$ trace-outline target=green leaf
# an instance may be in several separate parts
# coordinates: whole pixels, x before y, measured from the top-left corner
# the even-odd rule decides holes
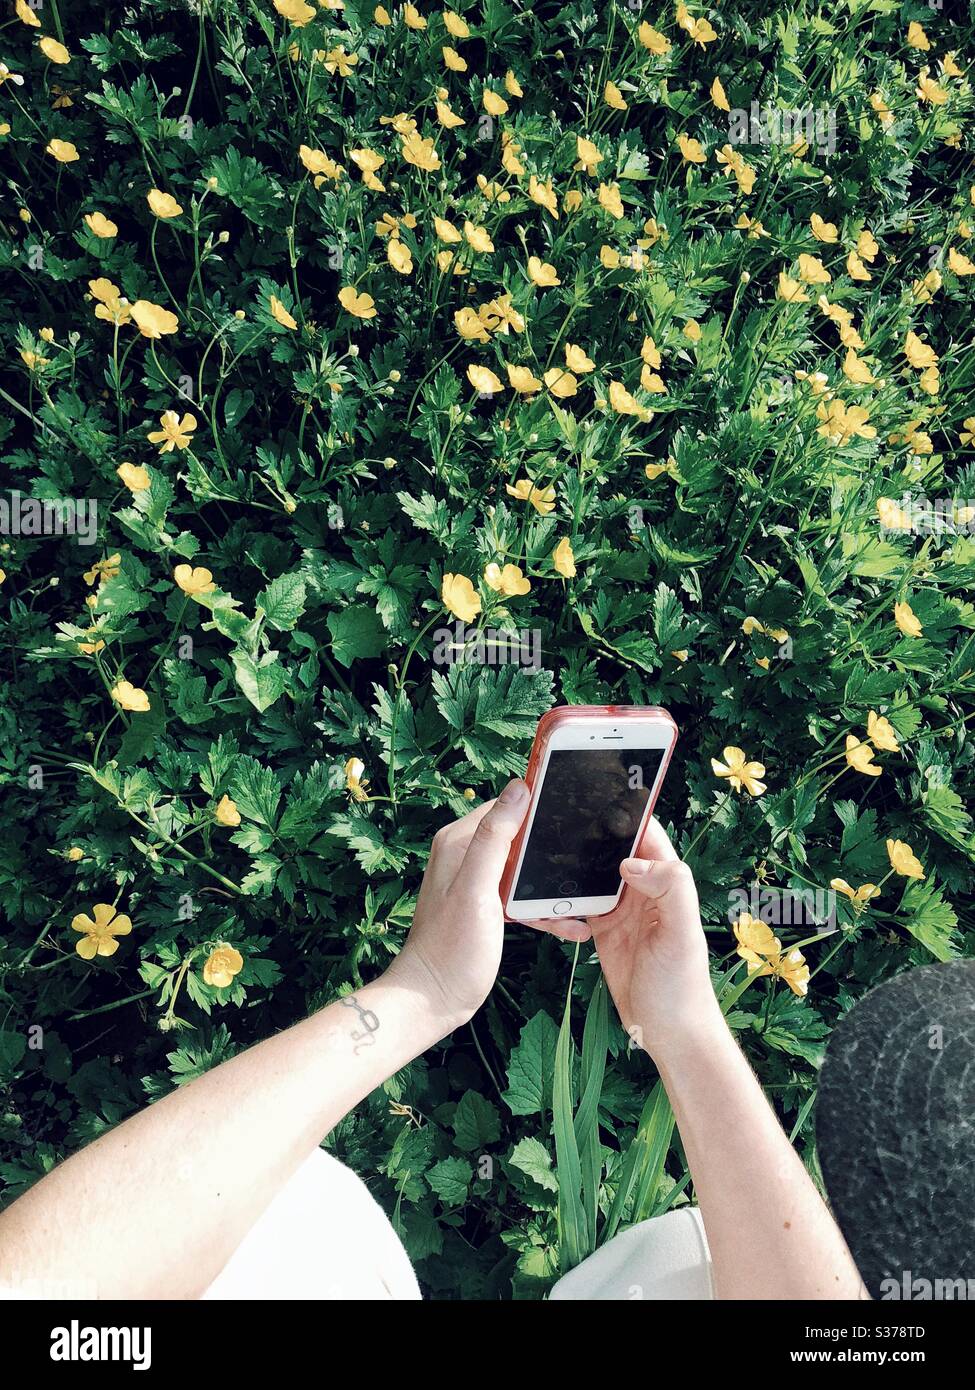
[[[327,624],[332,637],[332,654],[341,665],[351,667],[355,660],[379,657],[385,649],[388,637],[381,621],[374,608],[359,604],[328,614]]]
[[[512,1051],[508,1068],[508,1090],[501,1096],[512,1112],[517,1115],[540,1114],[551,1108],[552,1082],[559,1031],[551,1016],[540,1010],[522,1028],[518,1045]]]
[[[278,576],[269,586],[256,596],[256,606],[264,610],[267,624],[271,627],[281,631],[291,630],[295,627],[305,610],[306,594],[305,583],[297,574]]]
[[[456,1146],[464,1152],[482,1153],[491,1145],[497,1142],[500,1136],[500,1118],[496,1107],[478,1092],[468,1089],[457,1104],[452,1121]]]
[[[246,651],[237,648],[231,654],[237,684],[250,703],[261,713],[270,708],[287,688],[288,680],[287,671],[278,663],[278,652],[267,652],[258,661]]]

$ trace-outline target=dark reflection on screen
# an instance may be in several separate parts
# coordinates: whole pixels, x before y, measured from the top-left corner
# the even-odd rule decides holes
[[[630,749],[554,750],[551,755],[514,896],[520,899],[616,895],[620,885],[619,862],[629,855],[660,766],[663,749]]]

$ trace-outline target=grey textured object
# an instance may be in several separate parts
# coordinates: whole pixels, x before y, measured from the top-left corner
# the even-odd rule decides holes
[[[861,999],[836,1028],[827,1048],[817,1099],[816,1144],[830,1202],[866,1286],[873,1298],[945,1298],[975,1296],[975,961],[965,960],[915,968],[886,982]],[[967,1295],[955,1281],[966,1281]]]

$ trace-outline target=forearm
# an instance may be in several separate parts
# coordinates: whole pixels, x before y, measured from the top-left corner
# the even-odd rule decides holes
[[[405,982],[389,974],[354,995],[367,1019],[347,1000],[337,1001],[307,1020],[233,1058],[136,1115],[58,1167],[0,1216],[0,1286],[34,1287],[42,1296],[45,1283],[93,1297],[195,1297],[208,1286],[274,1195],[335,1124],[372,1090],[443,1035],[426,999]]]
[[[708,1237],[717,1296],[723,1299],[785,1300],[859,1297],[862,1284],[841,1234],[782,1129],[757,1080],[715,1005],[714,1013],[656,1061],[672,1103]]]

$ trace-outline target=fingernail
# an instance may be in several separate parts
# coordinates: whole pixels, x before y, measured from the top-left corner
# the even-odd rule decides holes
[[[528,799],[529,793],[526,783],[519,778],[509,783],[498,799],[500,805],[513,808],[520,806]]]
[[[640,859],[631,859],[623,862],[621,867],[626,874],[632,877],[638,877],[648,872],[652,866],[652,861],[647,861]]]

